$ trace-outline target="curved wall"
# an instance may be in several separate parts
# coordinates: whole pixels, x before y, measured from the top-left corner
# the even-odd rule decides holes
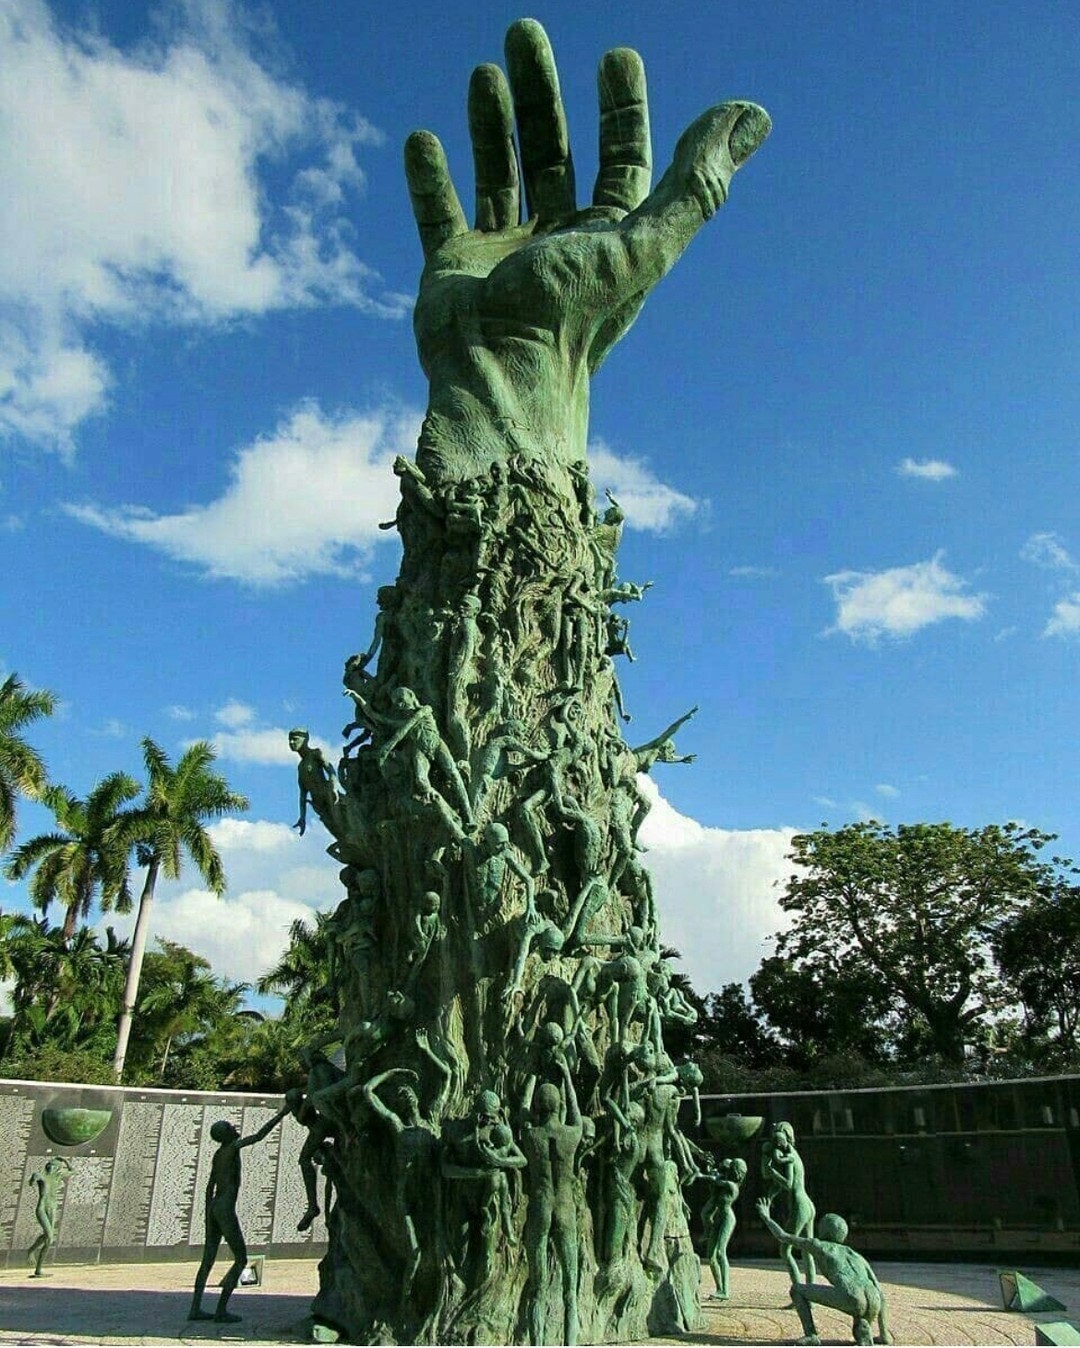
[[[0,1080],[0,1267],[20,1266],[39,1230],[34,1215],[38,1192],[28,1179],[51,1156],[67,1156],[74,1168],[62,1188],[58,1211],[57,1245],[49,1260],[77,1263],[197,1258],[203,1242],[203,1196],[215,1145],[208,1132],[216,1119],[230,1119],[245,1135],[257,1130],[282,1105],[281,1097],[231,1093],[189,1092]],[[296,1257],[322,1255],[327,1233],[321,1216],[304,1234],[295,1230],[307,1203],[297,1161],[306,1132],[289,1115],[263,1142],[243,1151],[244,1174],[238,1211],[250,1252]],[[102,1132],[85,1143],[71,1145],[51,1139],[43,1126],[44,1110],[106,1110],[110,1117]]]

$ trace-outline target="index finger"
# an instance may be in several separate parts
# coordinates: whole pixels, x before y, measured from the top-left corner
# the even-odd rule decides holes
[[[404,152],[406,176],[414,213],[426,259],[450,238],[467,231],[466,220],[450,175],[443,147],[437,137],[426,131],[416,131],[407,138]]]
[[[628,212],[637,207],[650,191],[652,164],[648,106],[644,66],[638,53],[628,48],[617,48],[606,53],[601,61],[598,73],[600,117],[599,168],[593,194],[593,205],[614,207]]]

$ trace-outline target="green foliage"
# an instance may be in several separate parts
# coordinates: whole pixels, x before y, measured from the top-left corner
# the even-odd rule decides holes
[[[33,1081],[112,1085],[113,1079],[109,1055],[102,1055],[86,1049],[66,1049],[51,1041],[35,1049],[28,1049],[16,1057],[4,1057],[0,1064],[0,1071],[6,1078]]]
[[[209,961],[177,943],[158,938],[157,949],[147,952],[143,965],[139,1003],[129,1051],[129,1079],[144,1084],[173,1084],[190,1089],[219,1087],[224,1074],[219,1068],[211,1071],[204,1065],[207,1058],[220,1058],[236,1017],[240,1014],[247,985],[230,983],[213,975]],[[190,1065],[196,1058],[204,1061],[195,1074],[203,1081],[209,1073],[214,1079],[209,1087],[197,1086]]]
[[[109,929],[104,946],[92,930],[83,926],[68,939],[62,929],[50,927],[47,921],[18,915],[5,918],[2,929],[3,963],[15,981],[11,996],[13,1011],[4,1052],[4,1071],[11,1074],[7,1059],[21,1060],[50,1048],[59,1052],[80,1052],[107,1058],[115,1044],[115,1020],[128,947]]]
[[[123,837],[128,849],[134,847],[140,864],[147,868],[140,901],[120,1016],[114,1066],[117,1081],[121,1079],[124,1070],[134,1010],[136,1006],[154,896],[159,875],[178,880],[185,855],[192,861],[206,885],[217,895],[225,891],[224,867],[205,825],[209,822],[248,807],[246,798],[231,790],[224,778],[211,768],[216,756],[214,748],[204,740],[191,744],[174,767],[161,747],[147,736],[142,742],[147,781],[144,800],[125,822]]]
[[[798,867],[781,899],[781,908],[794,919],[790,929],[777,939],[777,954],[820,980],[843,980],[856,989],[861,974],[879,984],[895,1023],[895,1048],[910,1058],[930,1052],[949,1064],[962,1065],[966,1046],[977,1041],[984,1020],[1008,1000],[991,955],[991,941],[999,929],[1054,878],[1054,869],[1036,857],[1051,835],[1012,824],[965,831],[947,823],[900,826],[895,830],[871,821],[794,837],[791,859]]]
[[[995,935],[993,945],[1000,971],[1022,1007],[1024,1016],[1020,1036],[1028,1053],[1034,1048],[1048,1065],[1075,1063],[1080,1054],[1080,886],[1061,880],[1041,890],[1031,902],[1005,922]]]
[[[83,801],[62,785],[47,786],[40,796],[56,818],[57,830],[32,837],[16,849],[3,870],[8,879],[17,880],[30,876],[29,893],[34,906],[45,915],[55,901],[65,909],[64,936],[70,939],[79,920],[88,918],[96,895],[104,912],[115,906],[120,913],[130,910],[129,866],[130,846],[125,835],[134,812],[122,808],[139,793],[139,784],[127,774],[116,772],[105,777]]]
[[[893,1034],[892,1015],[893,998],[883,982],[864,964],[844,963],[807,957],[797,963],[778,955],[765,958],[749,982],[754,1004],[782,1045],[784,1060],[797,1069],[808,1070],[821,1061],[839,1055],[859,1060],[868,1065],[887,1062]]]
[[[314,1037],[333,1023],[337,1007],[337,992],[331,984],[334,915],[316,911],[311,927],[304,919],[296,919],[289,928],[289,943],[276,965],[256,981],[258,993],[282,996],[286,1002],[286,1017],[295,1024],[303,1023]]]
[[[55,711],[56,697],[46,690],[29,690],[16,675],[12,674],[0,685],[0,853],[11,847],[16,832],[16,801],[19,794],[36,800],[46,788],[47,778],[45,766],[38,752],[29,745],[20,733],[25,727]]]

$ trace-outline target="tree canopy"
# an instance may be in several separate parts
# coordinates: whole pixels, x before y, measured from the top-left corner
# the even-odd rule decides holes
[[[47,773],[41,756],[22,736],[21,731],[36,720],[53,714],[56,707],[56,695],[44,690],[29,690],[17,676],[12,673],[0,685],[0,853],[8,850],[15,836],[17,817],[16,801],[19,795],[38,799],[47,785]]]
[[[1009,1000],[993,958],[992,941],[1004,924],[1055,880],[1055,868],[1037,856],[1052,836],[1014,823],[967,830],[945,823],[888,826],[868,821],[832,831],[825,828],[793,838],[791,860],[797,865],[779,902],[793,923],[776,941],[776,955],[789,960],[793,970],[841,981],[854,988],[871,979],[888,999],[894,1034],[908,1049],[932,1053],[947,1063],[960,1064],[977,1025]]]

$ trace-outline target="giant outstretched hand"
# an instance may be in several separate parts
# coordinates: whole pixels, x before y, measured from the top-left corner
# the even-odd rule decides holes
[[[770,132],[768,114],[750,102],[727,102],[708,109],[680,137],[671,165],[653,191],[645,75],[640,57],[628,48],[609,51],[599,64],[600,163],[591,206],[576,206],[573,167],[554,57],[545,32],[533,19],[513,23],[506,38],[507,79],[496,65],[475,69],[469,87],[469,121],[476,177],[475,225],[469,229],[439,141],[430,131],[414,132],[405,144],[406,175],[426,260],[415,316],[418,350],[432,391],[417,459],[426,473],[445,480],[472,477],[515,452],[551,463],[573,464],[584,458],[589,376],[633,321],[651,287],[671,268],[698,229],[726,199],[730,178]],[[524,224],[514,136],[515,118],[524,188]]]

